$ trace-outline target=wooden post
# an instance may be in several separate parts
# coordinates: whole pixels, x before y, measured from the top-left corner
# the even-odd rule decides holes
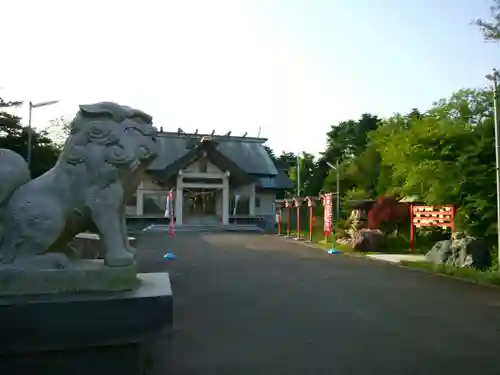
[[[287,216],[288,220],[287,227],[287,236],[289,237],[291,234],[291,208],[289,204],[287,202]]]
[[[300,239],[300,204],[299,206],[297,201],[296,203],[295,202],[296,206],[297,214],[296,212],[297,218],[297,239]]]
[[[309,202],[309,237],[309,241],[313,242],[312,241],[312,237],[313,225],[313,215],[314,215],[313,211],[313,207],[311,202]]]
[[[414,250],[415,242],[415,228],[413,219],[414,217],[413,209],[413,205],[411,204],[409,205],[410,213],[410,250],[412,251]]]
[[[173,196],[173,192],[171,188],[169,191],[168,197],[169,195],[169,211],[170,209],[169,233],[171,237],[174,237],[174,225],[175,227],[174,220],[174,213]]]
[[[454,219],[455,215],[455,208],[453,205],[451,208],[451,225],[450,227],[452,235],[455,231]]]
[[[278,209],[278,214],[277,229],[278,235],[281,235],[281,217],[282,209],[280,206]]]

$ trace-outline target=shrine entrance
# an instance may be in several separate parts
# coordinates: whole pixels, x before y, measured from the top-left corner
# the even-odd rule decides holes
[[[187,188],[183,191],[184,199],[183,203],[184,217],[184,222],[187,224],[205,225],[210,224],[220,224],[220,208],[219,208],[221,197],[221,189],[213,188]]]

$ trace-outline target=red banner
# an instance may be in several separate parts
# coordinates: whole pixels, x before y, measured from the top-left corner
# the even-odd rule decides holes
[[[329,234],[332,233],[332,216],[333,202],[332,193],[326,193],[328,194],[324,194],[323,198],[324,214],[324,230],[325,234]]]

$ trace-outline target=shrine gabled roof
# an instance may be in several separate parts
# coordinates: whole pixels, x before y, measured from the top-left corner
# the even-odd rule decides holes
[[[240,167],[240,166],[217,150],[217,142],[210,140],[203,140],[199,143],[191,146],[187,153],[185,153],[178,159],[161,170],[149,170],[150,173],[157,175],[160,180],[167,180],[178,173],[178,171],[184,168],[204,154],[215,166],[224,171],[230,171],[232,181],[238,184],[247,184],[253,182],[254,178]]]
[[[266,176],[274,176],[279,173],[269,155],[263,146],[266,139],[258,138],[250,138],[223,136],[214,136],[213,139],[215,148],[219,153],[232,161],[242,170],[249,174]],[[148,171],[161,171],[166,169],[178,161],[192,151],[199,143],[204,136],[199,135],[171,133],[160,133],[157,140],[161,142],[162,150],[161,155],[153,162]]]

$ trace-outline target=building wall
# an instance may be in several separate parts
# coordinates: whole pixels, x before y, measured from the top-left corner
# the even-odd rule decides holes
[[[152,178],[148,175],[145,175],[143,178],[142,183],[139,187],[139,189],[145,190],[162,191],[166,189],[162,187],[154,182]]]
[[[135,194],[135,199],[131,199],[127,204],[126,209],[126,214],[132,216],[163,216],[165,211],[165,207],[168,195],[168,189],[155,183],[150,176],[145,175]],[[174,191],[174,201],[175,199],[175,189]]]
[[[185,168],[184,167],[183,171],[188,172],[200,172],[203,164],[205,162],[201,159],[199,159],[189,165]],[[206,172],[209,173],[224,173],[220,169],[209,161],[207,159],[206,163],[207,167]]]
[[[166,188],[159,185],[154,182],[151,177],[146,175],[140,185],[136,193],[135,198],[130,199],[126,207],[126,214],[132,216],[141,216],[141,211],[143,216],[163,216],[168,192]],[[246,216],[253,216],[252,213],[257,216],[261,215],[265,215],[273,213],[273,205],[276,195],[274,191],[261,191],[255,192],[255,208],[253,211],[250,206],[252,201],[251,195],[255,188],[253,184],[237,187],[235,188],[230,187],[229,196],[229,215],[233,216],[235,193],[240,194],[241,198],[238,204],[237,215]],[[222,217],[222,188],[216,192],[216,215]],[[187,172],[199,172],[198,160],[183,170]],[[207,173],[222,173],[216,166],[208,162],[207,165]],[[172,185],[174,203],[176,199],[176,190]],[[142,204],[138,201],[141,196],[143,197]]]
[[[251,206],[253,200],[252,195],[255,191],[254,184],[245,185],[236,187],[230,187],[229,197],[230,201],[229,208],[230,206],[230,215],[235,215],[236,195],[240,195],[236,208],[236,216],[253,216],[254,212]]]
[[[276,198],[276,193],[273,191],[263,191],[256,194],[256,206],[255,211],[256,215],[263,215],[272,214],[276,211],[273,210],[274,206],[274,202]]]

